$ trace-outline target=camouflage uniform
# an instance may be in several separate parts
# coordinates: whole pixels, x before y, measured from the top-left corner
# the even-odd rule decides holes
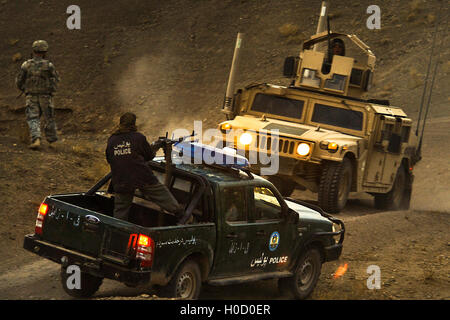
[[[53,96],[56,89],[59,78],[54,65],[50,62],[38,56],[33,57],[22,64],[20,71],[16,79],[16,84],[18,88],[26,94],[26,118],[30,129],[30,133],[32,142],[41,137],[40,122],[40,118],[43,113],[46,122],[44,130],[47,141],[51,143],[57,141],[56,124],[54,115]],[[48,47],[44,46],[42,51],[45,52]],[[36,46],[37,40],[33,45],[34,50]]]

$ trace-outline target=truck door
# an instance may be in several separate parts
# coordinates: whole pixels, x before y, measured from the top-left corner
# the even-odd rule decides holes
[[[221,187],[216,199],[217,207],[218,239],[213,270],[213,276],[222,277],[237,276],[247,274],[249,269],[251,258],[250,252],[251,246],[251,234],[249,233],[248,208],[248,190],[245,186],[237,187],[229,186],[231,187]]]
[[[367,167],[365,172],[366,176],[365,182],[388,184],[385,177],[389,175],[385,170],[386,159],[388,156],[388,148],[390,140],[395,128],[395,118],[390,116],[382,115],[377,115],[377,132],[372,143],[370,156],[368,154]]]
[[[402,154],[404,151],[404,144],[408,142],[410,131],[410,120],[384,115],[379,115],[378,118],[379,126],[378,133],[375,138],[370,159],[366,173],[366,181],[380,183],[386,186],[390,185],[394,182],[397,171],[402,159]]]
[[[250,197],[249,206],[249,231],[251,235],[251,246],[250,253],[251,257],[250,264],[250,272],[269,272],[282,271],[287,269],[289,265],[291,257],[289,255],[294,238],[293,228],[284,220],[282,213],[282,207],[281,203],[283,200],[279,198],[278,194],[266,186],[252,186],[249,193]]]

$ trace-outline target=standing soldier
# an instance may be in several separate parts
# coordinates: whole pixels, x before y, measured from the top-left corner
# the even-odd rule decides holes
[[[44,130],[47,141],[52,143],[58,140],[56,130],[56,124],[54,115],[53,96],[56,89],[59,78],[54,65],[49,61],[44,58],[48,49],[48,45],[46,41],[42,40],[37,40],[32,44],[33,54],[33,58],[26,61],[22,64],[21,69],[16,79],[16,85],[26,96],[26,118],[30,130],[31,142],[30,148],[36,149],[40,146],[41,140],[40,118],[43,113],[46,122]]]

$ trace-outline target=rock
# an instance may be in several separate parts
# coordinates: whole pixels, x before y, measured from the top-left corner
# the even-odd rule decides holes
[[[22,57],[21,53],[17,53],[12,56],[12,61],[15,62],[19,61],[23,58]]]

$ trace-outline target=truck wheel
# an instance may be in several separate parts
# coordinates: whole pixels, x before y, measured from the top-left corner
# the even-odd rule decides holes
[[[318,281],[321,271],[321,267],[322,265],[320,252],[315,248],[309,248],[300,258],[294,274],[292,277],[284,278],[279,279],[278,284],[280,293],[287,291],[291,292],[296,299],[305,299],[309,297],[313,291]]]
[[[388,210],[395,210],[406,209],[409,207],[410,195],[410,190],[406,190],[406,185],[407,179],[405,170],[402,164],[398,170],[396,176],[393,187],[388,193],[384,194],[375,194],[374,199],[375,206],[377,209]]]
[[[161,288],[160,295],[165,297],[176,298],[186,300],[197,300],[200,293],[201,285],[201,276],[200,269],[198,265],[195,261],[191,260],[187,260],[180,266],[175,274],[167,286]]]
[[[350,192],[352,181],[352,166],[350,160],[345,157],[341,163],[333,162],[325,162],[322,169],[321,177],[319,186],[318,197],[319,206],[325,211],[331,213],[339,213],[345,206]]]
[[[292,194],[295,189],[296,185],[296,183],[288,179],[273,175],[267,177],[268,182],[269,181],[276,187],[283,197],[288,197]]]
[[[72,279],[68,279],[74,275],[67,273],[67,269],[65,267],[61,267],[61,280],[62,286],[65,292],[71,296],[77,298],[85,298],[90,297],[96,292],[97,292],[101,284],[102,284],[103,278],[97,277],[82,271],[80,273],[80,289],[74,288],[69,288],[68,283],[73,284]]]

